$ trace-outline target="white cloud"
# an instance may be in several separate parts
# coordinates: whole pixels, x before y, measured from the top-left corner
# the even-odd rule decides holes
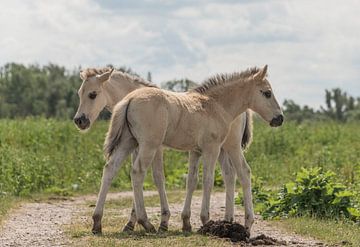
[[[316,1],[202,1],[123,1],[119,2],[107,0],[47,1],[4,0],[0,12],[1,33],[0,42],[0,65],[9,62],[34,63],[46,64],[51,61],[72,68],[79,66],[101,66],[111,63],[117,65],[127,65],[145,76],[148,70],[153,72],[153,79],[159,82],[175,78],[186,77],[199,81],[217,72],[230,72],[244,69],[248,66],[270,64],[270,79],[279,99],[291,98],[302,104],[309,104],[316,107],[323,103],[324,92],[325,88],[341,87],[355,96],[360,96],[360,21],[357,12],[360,7],[360,1],[350,0],[345,2],[320,0]]]

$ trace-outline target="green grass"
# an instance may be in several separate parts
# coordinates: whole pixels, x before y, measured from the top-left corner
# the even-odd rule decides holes
[[[0,196],[0,227],[2,223],[10,209],[15,208],[20,203],[20,199],[12,196]]]
[[[98,121],[91,130],[84,134],[80,133],[71,121],[37,118],[29,118],[18,120],[0,119],[0,192],[20,196],[48,190],[63,193],[74,191],[93,192],[98,191],[104,162],[102,147],[108,122]],[[353,186],[360,182],[360,157],[357,152],[360,148],[360,127],[359,123],[338,124],[333,122],[323,122],[305,123],[300,125],[290,122],[285,122],[284,126],[274,129],[260,121],[255,121],[253,142],[246,154],[247,159],[255,176],[264,178],[265,186],[276,187],[290,180],[301,167],[314,167],[318,166],[335,171],[343,182],[349,186]],[[176,189],[181,189],[185,187],[185,175],[187,171],[187,153],[170,150],[166,150],[164,159],[167,188]],[[130,175],[130,164],[128,160],[114,180],[112,186],[118,190],[131,190]],[[144,188],[155,188],[149,171],[144,184]],[[217,165],[216,176],[216,186],[222,186],[221,173]]]
[[[122,246],[126,247],[135,246],[173,246],[175,247],[180,246],[184,247],[203,246],[216,247],[229,246],[233,246],[230,241],[222,240],[217,238],[213,238],[196,234],[185,235],[179,231],[171,230],[169,232],[162,234],[148,234],[141,232],[135,234],[111,233],[100,236],[83,236],[80,241],[75,242],[73,246]]]
[[[246,157],[252,169],[254,175],[262,177],[267,186],[276,187],[291,180],[301,167],[321,167],[325,170],[333,170],[343,182],[349,185],[353,185],[360,180],[360,156],[358,155],[360,148],[360,124],[356,122],[344,124],[340,124],[333,122],[315,122],[299,124],[292,122],[286,122],[279,128],[271,128],[262,122],[256,120],[254,128],[254,140],[247,153]]]
[[[305,217],[300,218],[291,218],[283,220],[277,221],[272,221],[275,225],[288,231],[297,233],[298,234],[315,238],[326,242],[327,243],[335,245],[337,244],[342,245],[358,246],[360,242],[360,230],[359,226],[353,223],[349,222],[344,222],[340,221],[338,222],[331,220],[324,220],[313,218]]]
[[[102,149],[108,122],[98,121],[88,133],[83,134],[79,132],[71,121],[67,121],[39,118],[31,118],[19,120],[12,120],[0,119],[0,194],[5,192],[9,195],[24,196],[38,192],[52,191],[63,193],[74,191],[89,192],[94,192],[98,190],[105,162]],[[168,188],[184,188],[185,182],[184,174],[187,170],[187,154],[173,151],[165,153],[165,163],[169,164],[165,169],[167,177],[166,181]],[[130,175],[130,164],[128,159],[111,185],[118,190],[131,190]],[[150,171],[144,183],[145,188],[154,188]]]
[[[0,220],[14,204],[14,197],[26,198],[30,195],[54,194],[60,196],[98,192],[104,163],[102,148],[108,122],[98,121],[91,130],[84,134],[80,133],[70,120],[60,120],[40,118],[29,118],[14,120],[0,119],[0,195],[8,195],[1,197],[0,210]],[[360,158],[358,154],[360,149],[360,127],[359,122],[340,124],[333,122],[317,122],[298,124],[287,122],[281,127],[274,129],[260,121],[255,121],[253,142],[246,154],[247,159],[256,177],[262,177],[266,187],[277,188],[292,179],[301,167],[321,167],[325,170],[333,170],[340,181],[360,194]],[[184,189],[187,170],[187,154],[171,150],[166,150],[164,158],[166,181],[167,189]],[[128,160],[112,183],[112,190],[131,190],[130,175],[130,164]],[[119,242],[116,227],[108,241],[110,246]],[[195,238],[199,245],[205,245],[208,240],[198,236],[184,237],[190,241]],[[149,171],[144,184],[145,188],[155,188]],[[215,182],[217,186],[222,186],[221,173],[217,165]],[[139,243],[145,243],[151,246],[153,236],[140,237]],[[162,239],[156,241],[171,241],[161,243],[175,245],[177,236],[169,236],[166,240]],[[304,228],[313,226],[310,220],[302,221]],[[95,246],[99,238],[89,237]],[[185,196],[179,192],[179,198]],[[324,225],[330,224],[334,222],[325,222]],[[314,230],[314,234],[321,234]],[[222,245],[221,241],[215,245]]]

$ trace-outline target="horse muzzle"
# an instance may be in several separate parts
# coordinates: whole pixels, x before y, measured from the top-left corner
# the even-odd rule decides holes
[[[284,116],[281,114],[282,115],[278,115],[278,116],[273,118],[270,123],[271,128],[272,127],[276,127],[281,126],[284,120]]]
[[[90,127],[90,120],[84,115],[86,114],[83,114],[79,117],[74,118],[74,122],[79,129],[84,130]]]

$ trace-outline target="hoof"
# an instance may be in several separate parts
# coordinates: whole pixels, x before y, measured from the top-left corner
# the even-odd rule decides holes
[[[157,233],[157,232],[154,226],[152,225],[150,226],[149,227],[145,229],[147,233]]]
[[[205,225],[209,220],[210,219],[209,214],[205,215],[200,215],[200,218],[203,225]]]
[[[123,232],[130,233],[134,231],[134,225],[129,222],[129,223],[126,224],[122,231]]]
[[[192,231],[192,227],[189,223],[189,225],[183,225],[182,230],[184,233],[191,233]]]
[[[93,227],[92,232],[94,235],[101,235],[102,234],[102,230],[101,227]]]
[[[147,220],[138,220],[138,223],[143,226],[146,232],[151,233],[156,233],[156,230],[154,226]]]
[[[165,224],[161,223],[159,227],[158,232],[167,232],[168,230],[168,226]]]
[[[250,238],[251,234],[250,235],[251,231],[247,226],[245,229],[247,237]]]

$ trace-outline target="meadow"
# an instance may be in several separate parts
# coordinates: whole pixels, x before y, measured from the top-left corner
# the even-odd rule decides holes
[[[0,120],[0,221],[9,209],[15,207],[23,201],[42,198],[53,195],[64,196],[91,193],[97,193],[99,189],[103,166],[105,162],[102,150],[103,143],[108,124],[108,121],[99,121],[95,123],[91,130],[85,133],[81,133],[70,120],[45,119],[41,117],[9,120],[4,118]],[[321,167],[325,171],[332,171],[336,173],[336,180],[345,185],[347,189],[352,190],[358,203],[360,198],[360,131],[359,122],[340,123],[331,121],[318,121],[298,123],[288,121],[280,128],[271,128],[261,120],[255,118],[253,141],[245,155],[252,169],[254,180],[254,189],[255,211],[260,207],[255,201],[265,193],[273,195],[286,183],[295,179],[296,173],[300,171],[302,167],[307,168]],[[320,219],[304,216],[282,220],[277,223],[278,227],[315,237],[330,243],[339,243],[345,239],[351,243],[358,242],[359,231],[357,223],[346,221],[338,221],[332,218],[328,219]],[[187,153],[170,150],[166,150],[164,160],[167,189],[175,191],[184,190],[187,171]],[[112,184],[112,191],[131,190],[130,175],[130,158],[121,169]],[[215,189],[223,189],[223,183],[219,166],[216,167]],[[155,189],[149,170],[144,185],[145,189]],[[71,235],[88,232],[83,225],[73,229]],[[205,238],[194,236],[196,241],[204,241]],[[343,229],[335,234],[336,229]],[[260,188],[258,182],[262,180]],[[200,182],[197,189],[201,189]],[[175,193],[170,192],[170,197]]]
[[[88,133],[80,133],[70,120],[62,120],[39,118],[27,118],[16,120],[0,119],[0,195],[27,196],[36,193],[48,192],[52,193],[97,192],[102,174],[102,168],[105,162],[102,151],[102,147],[108,123],[104,121],[98,121]],[[265,187],[272,188],[277,188],[291,179],[302,168],[321,167],[325,170],[331,170],[335,172],[339,180],[343,183],[359,192],[360,175],[360,128],[358,122],[353,122],[342,124],[330,121],[324,122],[311,122],[299,124],[287,121],[281,128],[273,129],[260,120],[255,120],[253,141],[246,153],[246,157],[251,167],[254,177],[263,179]],[[164,159],[167,189],[184,189],[187,170],[187,153],[179,152],[172,150],[166,150]],[[114,190],[131,190],[130,175],[130,164],[128,160],[115,179],[112,186]],[[223,186],[220,169],[217,165],[215,186]],[[144,184],[145,188],[154,188],[150,171]]]

